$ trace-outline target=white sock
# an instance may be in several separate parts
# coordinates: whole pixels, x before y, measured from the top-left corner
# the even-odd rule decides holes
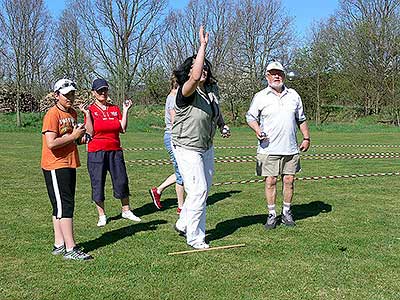
[[[160,196],[162,192],[157,188],[157,192]]]
[[[69,252],[73,250],[73,248],[66,248],[66,252]]]
[[[63,244],[65,243],[59,245],[55,244],[54,243],[54,247],[59,248],[65,245]]]
[[[99,218],[99,220],[106,220],[106,215],[100,215]]]
[[[284,215],[288,213],[290,211],[291,203],[283,202],[283,208],[282,212]]]
[[[275,204],[271,205],[267,205],[268,209],[268,213],[273,215],[276,216]]]

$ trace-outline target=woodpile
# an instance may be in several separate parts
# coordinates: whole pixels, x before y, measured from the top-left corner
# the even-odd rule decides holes
[[[20,100],[20,112],[43,112],[47,111],[50,107],[54,105],[55,101],[53,92],[49,93],[44,97],[38,101],[35,98],[32,94],[28,93],[21,92],[19,96]],[[0,90],[0,113],[7,113],[16,112],[16,106],[17,94],[15,90],[3,86]],[[91,91],[78,91],[76,94],[76,99],[74,103],[74,108],[78,109],[79,104],[89,101],[93,101],[92,95]]]
[[[94,101],[91,91],[77,91],[76,94],[76,98],[73,106],[77,111],[79,106],[82,103]],[[54,93],[52,92],[48,94],[42,99],[41,99],[39,107],[40,112],[44,112],[54,105],[55,101]]]
[[[0,90],[0,113],[16,112],[17,91],[3,86]],[[39,109],[39,105],[35,98],[34,98],[32,94],[24,92],[19,93],[20,105],[20,112],[37,112]]]

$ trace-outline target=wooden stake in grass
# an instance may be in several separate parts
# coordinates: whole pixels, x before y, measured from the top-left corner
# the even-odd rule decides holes
[[[209,251],[226,249],[233,248],[243,247],[246,245],[244,244],[237,244],[235,245],[230,245],[214,247],[211,247],[207,249],[198,249],[183,251],[168,253],[168,255],[173,255],[188,254],[192,253],[199,252]]]

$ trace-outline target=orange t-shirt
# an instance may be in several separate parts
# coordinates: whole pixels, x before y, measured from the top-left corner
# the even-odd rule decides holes
[[[42,131],[42,150],[41,167],[46,170],[53,170],[63,168],[76,168],[80,166],[79,155],[77,145],[73,142],[57,149],[50,150],[47,145],[45,134],[47,132],[53,132],[57,134],[57,138],[62,136],[65,134],[71,134],[75,125],[77,124],[77,112],[70,107],[69,112],[65,112],[54,106],[48,110],[48,111],[44,117]]]

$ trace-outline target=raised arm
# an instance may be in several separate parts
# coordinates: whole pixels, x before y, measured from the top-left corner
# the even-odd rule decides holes
[[[196,58],[191,71],[188,81],[185,82],[182,88],[182,94],[184,97],[188,97],[193,94],[196,89],[198,85],[202,75],[204,62],[205,58],[205,53],[208,41],[209,34],[204,32],[203,26],[200,26],[199,32],[200,42],[200,46],[196,56]]]
[[[121,132],[124,133],[125,133],[128,125],[128,112],[131,107],[133,103],[132,100],[128,99],[130,100],[125,100],[123,103],[123,105],[122,118],[120,122],[121,124]]]
[[[88,108],[88,104],[84,103],[79,106],[80,111],[84,114],[85,120],[85,124],[86,132],[92,136],[94,131],[93,128],[93,122],[90,111]]]

